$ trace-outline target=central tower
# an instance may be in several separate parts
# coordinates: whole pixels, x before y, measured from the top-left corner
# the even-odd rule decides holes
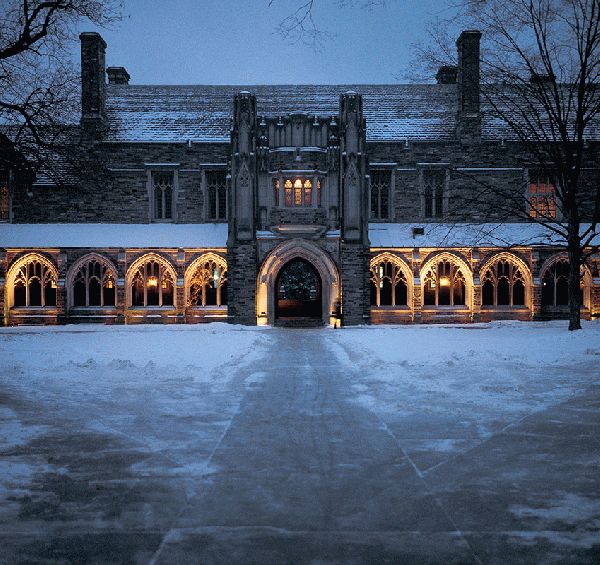
[[[300,318],[314,316],[317,311],[323,323],[330,323],[341,311],[343,324],[368,323],[369,303],[368,179],[364,120],[360,94],[350,92],[340,95],[338,115],[315,115],[298,112],[279,115],[257,115],[255,95],[241,91],[235,98],[231,136],[231,166],[228,265],[230,290],[229,319],[236,324],[278,323],[278,312],[293,312]],[[306,274],[313,268],[319,279],[318,300],[315,296],[316,290],[281,288],[281,280],[301,284],[301,277],[280,276],[280,271],[288,273],[292,261],[307,266]],[[277,300],[290,300],[290,296],[300,297],[306,295],[312,297],[292,308],[284,308]]]

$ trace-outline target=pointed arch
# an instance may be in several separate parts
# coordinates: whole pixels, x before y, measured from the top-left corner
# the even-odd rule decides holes
[[[386,251],[378,254],[371,258],[370,265],[371,306],[412,306],[413,298],[414,277],[411,269],[407,263],[402,257]]]
[[[479,268],[479,276],[482,288],[482,307],[494,307],[498,306],[513,307],[528,307],[531,311],[533,307],[532,293],[533,279],[531,271],[527,263],[517,255],[510,252],[503,251],[493,254],[482,263]]]
[[[28,253],[15,261],[8,270],[5,285],[5,316],[11,308],[33,308],[56,307],[58,278],[58,269],[50,259],[38,253]]]
[[[256,309],[258,324],[273,324],[275,320],[275,282],[282,267],[294,259],[303,259],[312,265],[317,271],[321,279],[322,287],[322,310],[324,323],[332,323],[331,315],[335,310],[340,297],[340,281],[337,267],[328,253],[311,241],[298,238],[283,242],[270,252],[264,261],[259,272],[257,282],[257,298]]]
[[[219,306],[226,305],[227,301],[227,262],[224,257],[211,251],[203,254],[195,259],[187,268],[184,277],[185,301],[185,306]]]
[[[568,303],[568,277],[569,261],[567,252],[560,252],[551,256],[542,264],[539,274],[539,281],[542,288],[542,308],[551,308],[559,306],[566,306]],[[590,267],[586,264],[581,267],[582,275],[581,279],[582,301],[581,305],[585,308],[590,308],[591,304],[591,291],[593,284],[593,277]],[[564,295],[562,300],[557,298],[557,293]],[[565,266],[561,270],[561,264]]]
[[[431,307],[446,306],[461,306],[472,311],[473,305],[473,273],[466,260],[458,254],[450,251],[442,251],[433,254],[425,261],[420,270],[420,276],[422,291],[422,305]]]
[[[176,307],[176,295],[177,273],[171,262],[155,252],[151,252],[143,255],[132,262],[127,271],[126,278],[126,307]]]
[[[96,252],[92,252],[84,255],[74,262],[69,269],[66,277],[67,297],[67,307],[71,308],[79,306],[96,306],[103,307],[107,306],[114,307],[117,305],[116,291],[118,278],[117,268],[112,261]],[[99,287],[101,291],[99,294],[99,304],[90,304],[90,282],[98,279]],[[85,304],[76,304],[75,289],[77,282],[81,282],[84,287]],[[95,268],[94,264],[100,265],[99,269]],[[112,296],[112,300],[106,299]]]

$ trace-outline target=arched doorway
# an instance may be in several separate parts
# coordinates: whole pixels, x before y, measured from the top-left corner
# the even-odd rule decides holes
[[[332,258],[328,253],[312,241],[298,238],[284,241],[270,252],[265,259],[260,269],[257,280],[257,293],[256,312],[258,325],[275,324],[277,319],[282,319],[279,310],[279,283],[283,280],[285,289],[285,277],[279,275],[289,268],[290,272],[289,276],[293,275],[296,269],[309,279],[316,274],[316,281],[307,286],[312,287],[312,300],[309,293],[309,302],[315,299],[312,305],[306,304],[303,300],[302,311],[306,316],[307,309],[314,318],[307,318],[320,324],[331,324],[335,322],[336,307],[340,299],[340,281],[337,267]],[[303,263],[296,264],[299,259]]]
[[[301,318],[320,320],[322,316],[322,287],[320,275],[317,271],[306,259],[297,258],[290,261],[281,268],[277,277],[275,285],[276,299],[276,307],[275,316],[278,321]]]

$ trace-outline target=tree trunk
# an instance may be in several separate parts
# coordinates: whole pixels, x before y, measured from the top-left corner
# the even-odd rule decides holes
[[[578,218],[569,217],[568,234],[568,247],[569,269],[568,287],[569,301],[569,331],[577,330],[581,330],[581,302],[580,277],[582,250],[580,246],[579,227],[579,223]]]

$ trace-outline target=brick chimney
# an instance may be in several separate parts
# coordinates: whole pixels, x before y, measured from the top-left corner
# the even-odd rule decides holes
[[[106,43],[98,33],[94,32],[80,33],[81,51],[81,96],[82,102],[80,123],[84,134],[91,139],[97,139],[101,138],[106,127],[106,110],[105,106],[106,92],[105,69],[105,55]]]
[[[475,142],[480,140],[481,132],[480,97],[480,46],[481,32],[474,30],[467,30],[462,32],[457,41],[458,65],[457,81],[458,89],[457,136],[461,142]]]
[[[130,76],[126,69],[123,67],[109,67],[105,70],[108,76],[108,85],[125,85],[129,84]]]

